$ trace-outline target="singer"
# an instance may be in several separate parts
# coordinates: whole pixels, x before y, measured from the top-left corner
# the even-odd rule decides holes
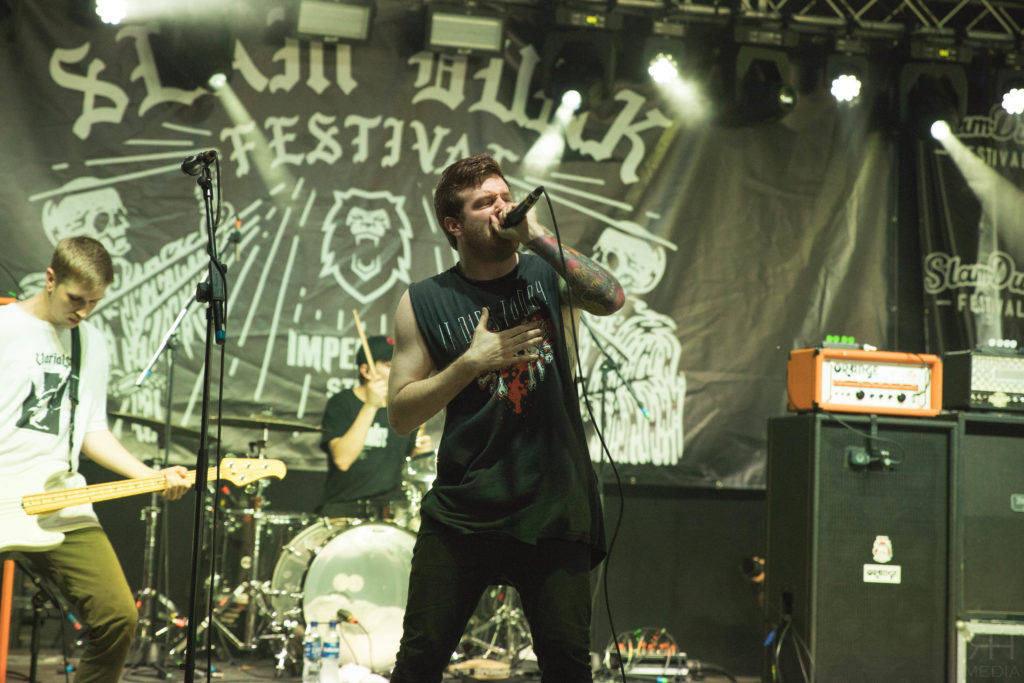
[[[446,420],[437,456],[437,478],[421,504],[421,525],[413,555],[403,636],[391,683],[438,683],[484,590],[489,584],[512,584],[519,592],[544,683],[592,682],[590,658],[590,571],[605,553],[601,506],[574,388],[568,310],[569,291],[575,309],[605,316],[624,305],[624,290],[610,273],[578,251],[566,246],[564,268],[557,242],[531,211],[519,218],[498,162],[486,154],[459,160],[444,170],[434,196],[436,218],[459,259],[455,267],[411,286],[401,297],[396,314],[396,342],[388,388],[389,423],[400,433],[410,432],[443,408]]]

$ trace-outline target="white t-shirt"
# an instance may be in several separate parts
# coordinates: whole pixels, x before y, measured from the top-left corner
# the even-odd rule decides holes
[[[0,478],[4,483],[4,497],[12,498],[31,493],[80,487],[86,484],[84,477],[78,473],[79,454],[84,436],[87,432],[107,429],[106,412],[106,391],[108,376],[108,360],[103,334],[86,322],[80,323],[81,354],[74,445],[69,454],[71,335],[70,329],[59,329],[25,311],[17,303],[0,307]],[[38,521],[44,529],[64,532],[99,524],[91,504],[71,506],[39,517]]]

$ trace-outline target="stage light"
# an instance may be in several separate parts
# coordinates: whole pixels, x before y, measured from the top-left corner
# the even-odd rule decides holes
[[[427,23],[427,46],[429,50],[444,51],[453,51],[460,54],[481,53],[499,53],[503,51],[505,30],[503,18],[499,16],[473,13],[455,8],[443,8],[430,6],[428,10]]]
[[[860,80],[856,75],[850,74],[841,74],[832,79],[830,91],[834,98],[839,102],[852,102],[859,97],[862,88],[862,84]]]
[[[664,21],[654,21],[651,29],[652,34],[644,39],[643,49],[641,55],[641,63],[656,83],[666,83],[679,78],[682,73],[682,67],[688,63],[684,39],[686,35],[686,26],[680,23]]]
[[[997,71],[995,86],[995,95],[1000,99],[1002,107],[1006,112],[1012,115],[1018,115],[1024,112],[1024,60],[1024,53],[1010,52],[1003,55],[1004,66]]]
[[[125,19],[127,12],[127,8],[125,0],[96,0],[95,5],[96,13],[104,23],[116,25]]]
[[[300,0],[299,4],[296,30],[299,35],[313,37],[329,42],[343,41],[350,42],[365,42],[369,37],[375,6],[372,0],[348,0],[344,2],[325,0]]]
[[[150,39],[154,62],[162,85],[179,88],[188,91],[210,87],[210,79],[217,74],[228,76],[232,71],[234,39],[228,30],[217,24],[175,24],[163,21],[158,32],[151,34]]]
[[[943,140],[948,138],[952,135],[952,131],[948,122],[944,120],[938,120],[931,124],[930,131],[931,136],[937,140]]]
[[[558,111],[568,110],[569,113],[573,113],[580,108],[582,101],[582,95],[578,90],[570,89],[563,93]]]
[[[785,51],[761,46],[741,45],[736,56],[736,107],[728,122],[737,125],[746,125],[780,118],[793,109],[796,102],[796,92],[788,81],[790,72],[790,61]]]
[[[569,90],[564,93],[553,117],[545,127],[539,138],[531,147],[523,159],[523,164],[527,173],[531,175],[546,175],[558,166],[562,159],[566,145],[565,134],[574,114],[579,108],[581,101],[581,97],[578,91]]]
[[[679,67],[676,61],[670,54],[658,53],[650,62],[648,69],[649,75],[658,83],[668,83],[679,78]]]
[[[1018,115],[1024,113],[1024,88],[1011,88],[1003,94],[1002,101],[1002,107],[1008,113],[1012,115]]]
[[[829,55],[826,59],[826,66],[825,77],[831,93],[837,102],[844,104],[854,104],[859,100],[868,74],[867,45],[864,41],[853,39],[838,39],[836,43],[836,49],[841,51]]]
[[[227,84],[228,80],[228,76],[223,72],[216,72],[209,77],[207,84],[212,91],[217,92]]]
[[[649,75],[658,83],[666,83],[680,78],[683,66],[688,62],[686,56],[684,38],[686,34],[686,26],[674,22],[656,21],[652,27],[653,34],[644,39],[641,64],[645,66]]]
[[[614,39],[614,34],[604,29],[550,29],[545,36],[542,50],[540,70],[544,94],[558,103],[567,90],[577,90],[580,96],[580,107],[587,110],[595,103],[609,97],[612,89],[616,63]]]
[[[951,131],[955,132],[966,113],[967,79],[965,69],[958,64],[911,62],[904,65],[900,74],[900,112],[902,122],[911,133],[922,139],[932,136],[932,127],[937,121],[945,122]]]
[[[714,67],[710,64],[707,37],[679,20],[655,20],[651,26],[651,34],[645,38],[639,65],[644,68],[656,87],[658,95],[674,119],[693,121],[705,119],[710,112],[710,102],[706,94],[706,76]],[[645,74],[637,73],[632,78],[643,78]]]

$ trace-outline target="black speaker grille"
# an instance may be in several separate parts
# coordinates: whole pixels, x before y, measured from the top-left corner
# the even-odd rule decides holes
[[[965,419],[960,456],[958,487],[958,526],[961,597],[960,614],[966,618],[1024,618],[1024,487],[1024,420],[1012,419],[996,422],[990,419],[973,419],[969,417]]]
[[[794,630],[808,644],[814,663],[815,682],[944,681],[948,667],[948,528],[949,477],[954,425],[926,419],[885,419],[819,414],[792,416],[771,421],[769,432],[769,531],[766,597],[770,618],[788,592],[792,597]],[[864,566],[873,564],[900,568],[899,584],[864,582]],[[886,450],[894,462],[887,468],[876,462],[865,468],[850,466],[849,448],[862,449],[879,457]],[[886,537],[893,550],[891,562],[881,564],[871,554],[876,537]],[[783,661],[785,680],[805,680],[791,652]]]
[[[947,538],[948,470],[951,438],[947,431],[880,428],[874,441],[840,425],[828,424],[822,428],[822,446],[819,458],[820,515],[819,519],[816,616],[819,656],[832,665],[827,670],[817,666],[818,681],[842,680],[843,673],[876,667],[890,675],[903,674],[886,680],[926,680],[913,677],[930,670],[942,674],[946,650]],[[892,585],[864,582],[864,564],[876,564],[871,551],[878,535],[890,541],[894,556],[886,565],[900,567],[901,583]],[[856,470],[848,465],[847,446],[887,448],[899,463],[890,468]],[[862,433],[870,433],[868,425],[860,424]]]

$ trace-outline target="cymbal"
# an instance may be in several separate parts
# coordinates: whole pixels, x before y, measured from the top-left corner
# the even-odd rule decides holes
[[[320,431],[320,426],[307,424],[303,422],[262,415],[255,415],[248,417],[225,416],[219,420],[222,425],[244,428],[292,432],[313,432]],[[217,421],[217,416],[212,416],[212,420]]]
[[[166,423],[161,420],[144,416],[116,411],[108,411],[108,416],[116,419],[120,419],[130,424],[137,424],[148,427],[158,432],[161,436],[164,434]],[[172,424],[171,429],[172,438],[176,436],[184,436],[198,439],[200,436],[200,432],[194,429]]]

